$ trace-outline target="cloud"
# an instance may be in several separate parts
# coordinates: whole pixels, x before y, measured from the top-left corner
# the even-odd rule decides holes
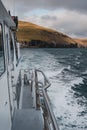
[[[45,7],[53,9],[57,8],[55,9],[61,8],[73,10],[83,11],[87,11],[87,0],[45,0],[46,4],[45,3]],[[47,2],[46,3],[46,1],[47,1]]]
[[[87,12],[87,0],[7,0],[9,1],[3,0],[3,2],[6,6],[6,4],[9,5],[10,8],[12,4],[13,7],[14,5],[18,13],[18,11],[20,11],[24,12],[22,11],[26,12],[27,10],[31,10],[39,8],[41,9],[41,8],[50,10],[48,9],[50,9],[54,10],[60,8],[68,9],[73,10],[77,10],[81,12],[83,12],[81,11]]]
[[[71,36],[82,37],[87,37],[87,16],[86,14],[82,14],[75,11],[65,10],[64,9],[61,13],[57,10],[53,11],[49,11],[49,13],[45,15],[45,14],[41,16],[35,15],[28,17],[27,16],[27,20],[33,22],[42,26],[48,27],[64,33]]]
[[[87,11],[87,0],[35,0],[37,1],[33,0],[23,0],[19,1],[21,0],[15,0],[18,2],[23,6],[21,7],[26,6],[26,8],[29,8],[27,9],[32,8],[40,8],[51,9],[55,9],[53,10],[60,8],[70,9],[75,10],[83,11]]]

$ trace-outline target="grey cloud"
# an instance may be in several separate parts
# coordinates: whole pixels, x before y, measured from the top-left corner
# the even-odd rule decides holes
[[[73,36],[80,37],[78,36],[83,37],[87,37],[87,25],[86,27],[87,21],[87,15],[85,14],[78,13],[74,11],[75,12],[71,11],[68,11],[68,10],[66,11],[62,14],[60,15],[54,12],[53,11],[49,13],[46,15],[40,16],[36,16],[38,15],[30,17],[28,20],[37,24],[51,28],[53,28],[53,29],[64,33],[68,35]]]
[[[48,10],[51,9],[56,10],[54,9],[63,8],[73,10],[77,10],[81,12],[83,12],[81,11],[87,12],[87,0],[9,0],[6,2],[6,0],[3,0],[4,3],[8,3],[6,4],[10,6],[11,6],[13,1],[13,6],[15,1],[15,7],[18,13],[18,11],[23,11],[21,12],[26,11],[39,8],[48,9]]]
[[[57,20],[57,18],[58,17],[54,16],[45,15],[40,18],[43,20],[49,20],[47,19],[52,20]]]
[[[80,10],[78,11],[82,10],[80,11],[85,10],[87,10],[87,0],[47,0],[47,1],[46,5],[50,7],[51,8],[63,8],[75,10]]]
[[[83,11],[87,11],[87,0],[14,0],[18,3],[21,3],[19,4],[23,6],[21,7],[26,6],[26,8],[41,8],[52,9],[63,8],[75,10]]]

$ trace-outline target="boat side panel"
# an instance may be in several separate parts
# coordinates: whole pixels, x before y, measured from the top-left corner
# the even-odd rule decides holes
[[[11,126],[11,119],[10,110],[9,97],[8,92],[8,88],[7,83],[8,85],[7,80],[7,70],[2,76],[1,78],[0,76],[0,130],[10,130]]]

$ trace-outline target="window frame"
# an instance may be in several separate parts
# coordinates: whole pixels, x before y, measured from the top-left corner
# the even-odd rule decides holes
[[[13,37],[11,33],[12,33],[10,29],[9,33],[10,43],[9,47],[10,46],[9,50],[10,48],[9,52],[10,50],[10,54],[11,58],[10,56],[11,60],[10,58],[12,65],[14,61],[14,44]],[[13,46],[11,46],[11,45],[12,45]],[[11,48],[12,47],[12,50]],[[11,51],[12,51],[12,52],[11,53]]]
[[[4,51],[5,53],[4,49],[4,45],[3,34],[3,28],[2,23],[0,23],[1,31],[2,36],[1,34],[1,41],[2,49],[3,53],[2,51],[3,61],[4,65],[3,66],[3,72],[0,73],[0,77],[4,74],[6,70],[5,63],[5,56]]]

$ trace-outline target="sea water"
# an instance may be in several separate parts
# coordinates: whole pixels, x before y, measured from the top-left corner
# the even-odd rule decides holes
[[[35,68],[40,69],[43,71],[44,71],[51,83],[51,87],[48,89],[48,93],[50,97],[52,104],[52,108],[57,119],[60,129],[61,130],[87,130],[87,49],[49,49],[45,48],[47,49],[21,49],[21,56],[22,54],[21,63],[22,63],[21,68]]]

